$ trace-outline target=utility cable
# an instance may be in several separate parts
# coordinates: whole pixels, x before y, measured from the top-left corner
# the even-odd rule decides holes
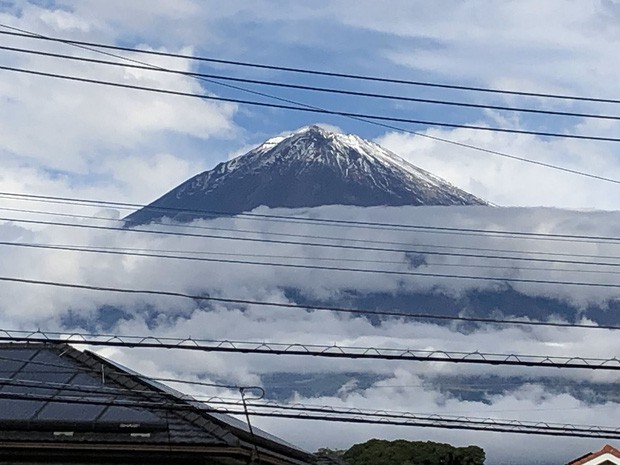
[[[346,89],[304,85],[282,82],[243,78],[225,75],[202,73],[162,67],[149,64],[135,64],[110,61],[24,48],[4,46],[0,46],[0,50],[80,62],[102,65],[167,73],[200,79],[228,81],[274,87],[300,90],[357,97],[390,100],[406,102],[439,105],[513,112],[554,116],[620,121],[620,116],[616,115],[574,112],[485,104],[481,104],[459,101],[421,98],[398,95],[355,91]],[[127,57],[115,56],[127,61]]]
[[[254,398],[250,399],[245,396],[239,399],[216,396],[205,397],[209,400],[200,400],[194,396],[183,395],[166,404],[172,407],[176,405],[183,406],[185,402],[197,401],[217,405],[244,406],[244,411],[249,413],[248,406],[256,411],[265,409],[279,411],[321,412],[330,415],[357,415],[367,417],[374,417],[398,419],[409,419],[421,416],[442,415],[438,413],[414,413],[384,409],[378,410],[338,407],[301,403],[292,403],[284,404],[272,401],[255,402],[263,398]],[[92,386],[78,386],[67,383],[67,387],[61,389],[66,392],[56,394],[53,398],[60,402],[64,400],[91,400],[104,401],[108,398],[96,397],[87,397],[88,394],[106,394],[110,392],[98,390]],[[8,387],[39,387],[43,386],[43,389],[56,389],[55,384],[46,382],[33,383],[9,382],[1,382],[0,385]],[[125,387],[121,388],[111,388],[117,392],[134,395],[139,394],[152,395],[158,393],[152,389],[148,390],[138,390]],[[500,424],[506,420],[494,418],[468,417],[467,420],[474,424]],[[123,405],[138,405],[141,401],[143,406],[153,406],[153,400],[139,399],[118,399]],[[606,429],[614,429],[610,427],[587,425],[571,425],[574,431],[587,431],[593,428]],[[447,414],[442,419],[446,422],[461,422],[465,417],[453,414]],[[545,426],[550,429],[564,429],[565,424],[544,422]],[[531,411],[548,411],[567,410],[569,409],[535,409]],[[76,392],[84,395],[80,396],[66,394],[70,392]],[[502,412],[512,412],[524,410],[507,410]],[[493,413],[500,413],[495,409]],[[245,394],[244,388],[240,389]]]
[[[98,79],[93,79],[71,75],[46,72],[31,69],[6,66],[0,66],[0,70],[57,79],[111,87],[150,92],[155,93],[229,103],[234,103],[251,106],[331,115],[410,124],[417,125],[476,130],[481,131],[559,138],[605,142],[620,142],[620,138],[603,136],[542,131],[464,124],[396,117],[381,115],[375,115],[344,111],[304,107],[264,102],[202,94],[136,85]]]
[[[262,394],[259,398],[263,398],[265,394],[264,389],[259,386],[243,386],[236,384],[219,383],[164,377],[148,376],[132,373],[132,376],[140,378],[142,380],[176,384],[190,385],[204,387],[219,388],[233,390],[238,390],[243,387],[246,391],[254,391]],[[15,362],[42,367],[52,368],[51,373],[57,373],[69,369],[73,372],[74,368],[58,363],[48,362],[44,362],[37,360],[28,360],[0,355],[0,362]],[[119,369],[114,369],[108,368],[105,373],[116,375],[126,375],[127,373]],[[35,383],[38,380],[17,380],[13,378],[0,378],[0,382],[19,382],[26,381]],[[100,371],[86,367],[80,367],[80,371],[87,372],[98,375]],[[53,383],[59,387],[74,386],[73,384],[59,383]],[[23,374],[27,374],[30,372],[23,368],[18,371]],[[43,371],[37,370],[31,373],[35,375]],[[0,373],[8,373],[2,369],[0,364]]]
[[[241,258],[220,258],[190,255],[182,255],[170,253],[160,253],[148,251],[123,250],[100,247],[84,247],[69,245],[46,244],[10,241],[0,241],[0,247],[15,247],[39,250],[49,250],[129,257],[137,257],[209,263],[215,263],[232,264],[248,266],[264,266],[269,267],[359,273],[401,276],[420,276],[419,271],[409,271],[410,267],[403,261],[394,263],[407,266],[408,270],[403,270],[379,268],[367,268],[319,265],[304,263],[298,263],[250,260],[249,257]],[[424,263],[425,268],[436,268],[495,269],[517,271],[564,272],[575,274],[599,274],[618,275],[620,272],[608,270],[594,270],[568,269],[504,266],[477,264]],[[620,263],[609,263],[568,261],[519,257],[515,257],[523,260],[536,262],[541,261],[556,263],[567,263],[606,267],[620,267]],[[478,256],[484,259],[499,259],[514,260],[514,257]],[[244,257],[244,254],[213,253],[213,255],[224,256]],[[265,255],[266,258],[288,258],[275,255]],[[347,262],[346,258],[333,260]],[[452,256],[447,253],[436,253],[440,255]],[[297,257],[297,259],[307,261],[308,259]],[[365,261],[353,259],[357,263]],[[423,267],[413,267],[418,270]]]
[[[369,244],[394,245],[442,250],[457,250],[481,252],[527,254],[551,257],[559,257],[620,260],[620,255],[601,255],[533,250],[521,250],[478,247],[452,246],[441,244],[432,244],[416,242],[390,241],[366,238],[362,239],[348,238],[307,234],[285,233],[265,230],[234,228],[229,228],[172,222],[174,223],[159,223],[167,228],[232,232],[248,234],[323,240]],[[176,250],[99,247],[101,249],[152,252],[175,254],[220,255],[271,258],[308,259],[320,261],[341,261],[372,263],[403,264],[404,260],[376,260],[326,257],[289,256],[268,254],[229,253],[188,250]],[[0,211],[5,211],[59,217],[63,217],[92,220],[100,220],[109,222],[125,224],[125,220],[112,218],[104,216],[86,215],[18,208],[0,207]],[[553,268],[546,269],[540,268],[531,268],[532,270],[561,271],[561,269]],[[512,269],[515,267],[504,267],[490,266],[494,268]],[[442,266],[442,263],[433,263],[434,266]],[[422,256],[426,252],[420,251]],[[94,249],[98,247],[88,246]],[[523,267],[519,269],[528,269]]]
[[[153,394],[153,390],[121,387],[120,386],[98,385],[90,385],[67,383],[59,383],[29,379],[0,378],[0,386],[7,387],[27,388],[39,391],[43,389],[65,393],[75,393],[101,395],[144,395]],[[215,398],[220,398],[220,396],[196,395],[198,394],[189,395],[178,393],[183,395],[179,398],[193,401],[208,402]],[[249,390],[253,391],[258,390],[264,394],[263,388],[255,387],[240,387],[245,392]],[[141,377],[142,380],[149,381],[148,377]],[[25,373],[20,370],[20,375]],[[156,380],[150,379],[151,382]],[[262,396],[258,398],[262,400]],[[32,372],[34,374],[39,372]],[[181,381],[178,382],[185,384]]]
[[[387,129],[410,134],[436,141],[500,157],[547,168],[592,179],[619,184],[620,180],[614,179],[561,166],[514,155],[504,152],[481,147],[471,144],[455,141],[447,138],[401,128],[387,123],[350,115],[342,115],[348,118]],[[202,77],[201,80],[229,88],[306,108],[306,109],[322,111],[322,108],[288,99],[260,92]],[[128,61],[150,66],[154,68],[165,69],[158,66],[110,53],[93,47],[86,43],[80,44],[74,41],[59,39],[52,39],[78,48]],[[0,26],[20,33],[12,33],[5,31],[0,33],[13,34],[31,38],[46,39],[50,38],[35,33],[6,25],[0,24]],[[141,51],[134,48],[135,53]]]
[[[520,262],[534,262],[611,267],[619,267],[620,263],[611,261],[607,262],[536,257],[481,254],[392,248],[318,242],[291,241],[291,240],[233,236],[212,234],[201,234],[178,231],[168,231],[157,229],[126,229],[121,227],[76,223],[67,223],[55,221],[32,220],[17,218],[0,217],[0,221],[5,221],[16,223],[109,231],[164,236],[187,237],[242,242],[282,245],[286,245],[343,250],[402,253],[421,256],[427,255],[466,258],[479,258],[491,260],[506,260]],[[197,261],[257,265],[265,265],[265,262],[251,262],[247,260],[229,260],[191,256],[184,258],[167,254],[153,254],[134,252],[134,255],[149,256],[156,258],[173,258]],[[364,272],[371,272],[367,269],[336,267],[313,265],[280,264],[286,267],[325,270]],[[435,276],[417,271],[396,271],[387,274],[402,274],[412,276]],[[82,252],[117,254],[123,254],[119,251],[83,248]],[[3,241],[1,245],[28,247],[26,242]],[[52,248],[52,245],[32,245],[31,248]],[[509,281],[522,282],[519,278],[505,278]],[[504,278],[493,278],[493,280],[501,280]],[[272,266],[281,266],[273,262]],[[481,277],[475,278],[471,279],[488,279]],[[456,277],[451,275],[443,277]]]
[[[62,383],[28,378],[28,376],[38,377],[42,374],[65,373],[74,373],[74,369],[64,365],[49,363],[51,364],[37,364],[57,368],[61,368],[46,372],[39,369],[29,371],[26,367],[19,370],[21,379],[0,377],[0,386],[24,388],[42,389],[72,393],[106,395],[118,395],[153,394],[153,381],[160,381],[161,379],[138,375],[151,389],[143,389],[114,386],[109,384],[97,385],[76,384],[68,382]],[[456,384],[447,384],[443,381],[436,386],[432,383],[400,385],[372,385],[365,389],[355,389],[356,393],[368,390],[385,389],[421,388],[438,387],[445,389],[472,392],[484,392],[502,387],[518,387],[532,383],[528,381],[518,382],[472,383],[462,382]],[[175,394],[180,400],[207,402],[223,399],[220,395],[193,394],[189,395],[176,390]],[[493,409],[493,413],[508,412],[536,411],[537,412],[578,410],[583,407],[575,408],[543,408],[500,410]],[[167,382],[211,387],[216,386],[233,390],[233,385],[224,385],[165,378]],[[258,393],[258,396],[245,400],[263,400],[266,394],[265,389],[257,386],[243,386],[236,390],[242,389],[245,394],[249,391]],[[602,390],[617,390],[617,384],[606,386],[598,385],[594,387],[596,393],[600,394]],[[96,376],[99,371],[81,368],[80,372],[91,372]],[[2,357],[0,361],[13,360],[17,362],[26,362],[22,359],[12,359]],[[14,374],[14,370],[4,371],[0,362],[0,373]],[[440,414],[437,412],[418,412],[427,415]],[[125,372],[118,371],[113,374],[127,376]],[[471,412],[456,411],[450,414],[463,414]],[[281,384],[277,387],[292,387],[288,385]],[[231,401],[239,401],[231,397]],[[28,360],[28,365],[32,364]],[[543,385],[547,385],[546,381]],[[560,385],[559,381],[556,385]]]
[[[129,257],[137,257],[218,263],[229,263],[247,265],[284,266],[290,263],[272,262],[273,261],[257,262],[248,259],[260,258],[320,262],[348,262],[368,264],[399,265],[411,266],[404,260],[374,260],[340,257],[316,257],[269,254],[257,254],[226,252],[188,251],[118,247],[83,246],[67,244],[41,243],[6,241],[0,241],[0,247],[15,247],[31,249],[54,250],[83,253],[92,253],[114,255]],[[565,268],[504,265],[457,263],[437,263],[424,261],[423,265],[412,267],[416,269],[425,268],[453,268],[505,270],[516,271],[553,272],[577,274],[620,275],[620,271],[606,270],[586,270],[578,268]],[[321,270],[332,271],[342,271],[357,272],[357,268],[333,267],[322,266]],[[222,261],[226,259],[205,258],[204,255],[214,257],[233,257],[244,258],[247,260]],[[396,270],[368,269],[368,272],[375,272],[381,274],[386,271],[397,273],[407,273]],[[605,263],[591,262],[583,262],[587,265],[594,266],[611,266]],[[290,264],[292,267],[304,266],[307,264]]]
[[[422,415],[402,411],[398,416],[394,413],[382,415],[380,411],[368,411],[361,409],[345,409],[349,413],[342,413],[337,409],[330,406],[317,407],[317,406],[260,405],[251,404],[247,415],[255,416],[336,422],[439,428],[457,430],[473,430],[478,431],[594,438],[620,439],[620,433],[617,428],[607,426],[563,424],[540,421],[530,422],[518,420],[491,418],[473,418],[462,416]],[[134,407],[165,411],[190,411],[208,415],[216,413],[243,416],[244,412],[238,402],[214,399],[209,403],[213,405],[182,402],[168,402],[128,401],[71,396],[56,396],[52,397],[30,393],[1,391],[0,399],[73,404]]]
[[[38,280],[14,277],[0,276],[0,281],[43,286],[104,292],[139,295],[152,295],[184,298],[196,301],[202,301],[243,305],[252,305],[279,308],[297,308],[307,310],[354,314],[368,316],[396,317],[406,319],[429,319],[513,325],[600,329],[613,330],[619,330],[620,326],[612,325],[590,325],[561,322],[549,322],[518,320],[511,320],[488,318],[465,317],[459,316],[410,313],[403,311],[375,311],[332,306],[306,305],[299,304],[219,297],[201,294],[193,294],[181,292],[158,290],[119,288],[53,281]],[[613,288],[620,287],[620,285],[610,284],[600,284],[598,285]],[[530,280],[535,283],[546,283],[543,281]],[[497,277],[498,282],[503,280]]]
[[[244,388],[240,388],[239,391],[241,398],[246,421],[252,442],[253,446],[253,453],[250,459],[250,464],[259,463],[260,465],[260,455],[255,436],[254,431],[250,419]]]
[[[102,49],[136,53],[154,56],[181,59],[201,62],[262,69],[320,76],[396,84],[485,93],[566,100],[616,104],[620,103],[619,99],[604,98],[585,96],[532,92],[514,90],[489,88],[442,83],[406,80],[356,74],[340,73],[302,68],[298,68],[220,59],[207,57],[125,47],[92,42],[82,41],[45,36],[4,24],[0,24],[0,27],[18,32],[0,31],[0,34],[25,38],[92,47]]]
[[[72,344],[92,346],[159,349],[174,349],[198,352],[304,356],[337,359],[403,361],[478,364],[497,366],[546,367],[557,368],[620,371],[620,361],[619,357],[603,358],[540,355],[491,353],[476,351],[471,352],[393,348],[308,344],[296,343],[217,340],[147,336],[94,334],[75,332],[70,334],[53,332],[0,329],[0,341],[11,342],[28,342],[62,344]]]
[[[425,231],[435,233],[447,233],[460,235],[507,236],[511,238],[579,242],[607,242],[620,243],[620,236],[605,236],[595,235],[550,233],[473,228],[453,227],[372,221],[346,220],[331,218],[310,218],[301,216],[219,211],[186,208],[159,207],[142,204],[55,196],[30,194],[0,191],[0,197],[16,200],[40,201],[45,202],[49,201],[58,203],[63,202],[73,205],[109,207],[114,208],[143,208],[152,211],[175,213],[190,213],[208,216],[232,216],[236,219],[250,219],[260,221],[275,221],[296,224],[305,224],[347,228],[356,228],[372,230],[416,231],[420,232]],[[0,221],[13,221],[10,219],[0,219]],[[129,231],[134,228],[124,228]]]
[[[139,374],[132,372],[132,376],[137,376],[142,380],[205,387],[212,387],[238,391],[241,387],[247,391],[258,392],[259,396],[250,400],[259,400],[265,398],[266,394],[264,388],[257,386],[241,386],[237,384],[216,383],[176,378],[154,377]],[[62,364],[37,360],[0,356],[0,370],[0,374],[13,374],[16,370],[3,370],[1,362],[16,362],[29,365],[36,365],[36,369],[30,370],[26,367],[19,369],[19,373],[26,376],[31,374],[35,376],[39,373],[64,373],[63,369],[74,373],[74,368]],[[517,382],[513,381],[473,382],[460,381],[456,383],[451,383],[444,380],[437,381],[441,388],[456,389],[466,389],[476,392],[498,387],[513,387],[532,383],[530,381]],[[18,380],[14,378],[0,378],[0,384],[15,384],[30,383],[28,387],[35,387],[44,385],[53,388],[77,387],[71,383],[61,383],[23,378]],[[388,389],[426,387],[434,384],[431,382],[420,384],[395,385],[385,384],[374,384],[367,389]],[[126,375],[126,372],[116,369],[107,368],[106,373],[114,375]],[[86,367],[80,367],[80,371],[94,374],[96,376],[100,373],[99,370]],[[595,390],[608,389],[617,389],[616,385],[603,386],[597,385]],[[552,386],[566,386],[566,380],[562,379],[555,382]],[[93,386],[79,386],[75,390],[89,389]],[[46,372],[40,367],[51,368]],[[549,381],[545,381],[545,385],[549,385]],[[137,392],[134,388],[130,391]],[[97,389],[103,387],[98,385]],[[277,386],[287,386],[278,384]],[[212,398],[217,396],[207,396]]]

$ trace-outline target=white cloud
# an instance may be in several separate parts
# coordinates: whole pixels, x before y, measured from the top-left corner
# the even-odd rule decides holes
[[[617,164],[617,150],[612,145],[588,144],[582,141],[542,140],[537,137],[490,133],[481,133],[463,129],[449,130],[429,129],[416,135],[391,132],[379,138],[377,142],[414,164],[438,175],[465,190],[499,205],[508,206],[551,206],[565,208],[614,210],[618,208],[617,196],[620,189],[618,184],[580,176],[513,160],[496,155],[453,145],[424,137],[426,135],[533,160],[613,179],[620,179],[620,168]]]
[[[524,279],[615,284],[615,268],[589,265],[587,263],[612,263],[617,248],[616,243],[519,239],[488,236],[441,234],[418,231],[398,231],[320,226],[250,221],[239,218],[221,218],[216,220],[200,221],[188,226],[169,226],[168,231],[211,236],[207,238],[146,235],[128,231],[123,233],[82,229],[47,227],[37,233],[36,240],[44,242],[178,251],[177,255],[192,255],[197,251],[212,259],[278,262],[285,263],[318,265],[375,270],[498,277],[500,281],[468,280],[451,277],[399,276],[387,274],[332,271],[197,261],[167,260],[161,267],[153,268],[153,258],[85,255],[74,256],[67,252],[36,252],[47,257],[53,274],[60,278],[74,273],[85,280],[117,282],[138,287],[167,288],[195,292],[207,289],[244,298],[266,292],[261,298],[279,298],[277,288],[298,288],[309,295],[329,297],[346,290],[361,292],[403,292],[432,291],[457,296],[470,289],[503,289],[502,279]],[[303,214],[310,218],[319,217],[338,218],[350,221],[376,221],[384,223],[402,223],[405,217],[410,224],[494,230],[615,237],[619,236],[617,212],[581,212],[553,209],[474,207],[373,207],[369,208],[329,206],[298,211],[257,209],[260,214]],[[509,282],[516,290],[532,296],[548,296],[571,302],[577,310],[591,303],[600,304],[618,296],[618,289],[612,288]],[[336,244],[386,249],[393,251],[325,248],[304,245],[308,237],[337,237]],[[426,254],[426,265],[411,269],[402,251],[424,256],[426,251],[457,254],[453,256]],[[248,242],[226,239],[241,230],[256,231],[244,237],[255,237],[259,240]],[[6,249],[21,258],[25,270],[32,264],[31,252]],[[93,262],[115,271],[109,276],[101,276],[91,271]],[[532,258],[539,261],[529,262],[517,259],[501,260],[484,257],[488,255]],[[0,267],[9,274],[20,262],[4,261]],[[73,266],[55,267],[56,260],[69,258]],[[293,244],[275,244],[262,240],[292,240]],[[14,201],[5,205],[24,207],[30,203]],[[30,218],[50,219],[40,215],[26,215]],[[319,238],[320,243],[334,242]],[[28,208],[43,208],[36,204]],[[136,161],[127,160],[128,166]]]
[[[58,80],[3,71],[0,93],[3,103],[0,109],[0,156],[4,164],[37,174],[39,189],[46,184],[57,184],[62,176],[68,186],[80,185],[75,174],[95,180],[100,185],[135,201],[147,201],[192,174],[201,164],[195,162],[209,146],[211,139],[229,139],[239,131],[233,121],[237,106],[230,104]],[[177,75],[108,67],[3,51],[7,64],[15,67],[133,85],[201,94],[207,93],[195,80]],[[83,40],[111,42],[122,39],[123,30],[106,30],[105,18],[92,16],[79,9],[49,9],[25,3],[18,17],[3,13],[1,20],[14,26],[46,34]],[[64,45],[11,37],[6,36],[5,45],[29,48],[114,61],[114,59]],[[143,60],[154,65],[189,71],[196,67],[190,60],[148,57]],[[129,181],[128,164],[137,169],[141,163],[144,170],[134,172],[134,181],[119,187],[119,181]],[[159,47],[157,51],[171,51],[192,55],[192,48],[180,46],[176,48]],[[5,184],[24,184],[19,176],[5,175]],[[160,181],[155,176],[163,177],[168,173],[169,177]],[[51,193],[37,189],[36,193]],[[184,6],[177,4],[177,12]]]
[[[401,1],[393,2],[391,8],[385,8],[371,1],[357,2],[353,9],[350,1],[332,2],[325,15],[332,14],[345,24],[418,41],[414,46],[386,48],[386,55],[399,64],[445,76],[451,79],[470,80],[488,85],[514,84],[514,88],[541,91],[567,90],[580,93],[614,95],[617,84],[613,77],[616,73],[613,55],[618,41],[617,8],[610,2],[589,1],[570,3],[555,1],[542,3],[534,1],[485,3],[474,0],[459,2],[417,2]]]

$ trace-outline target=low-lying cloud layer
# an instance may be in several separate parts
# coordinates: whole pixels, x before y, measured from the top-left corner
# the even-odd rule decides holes
[[[616,286],[615,264],[618,245],[614,242],[518,239],[489,235],[448,234],[444,231],[396,230],[384,226],[368,228],[331,226],[237,218],[222,218],[183,225],[149,225],[140,230],[175,232],[171,235],[44,225],[5,221],[0,225],[1,242],[82,246],[95,250],[162,254],[214,260],[229,260],[466,276],[493,277],[498,281],[296,268],[39,249],[3,245],[0,249],[0,275],[119,288],[173,291],[209,296],[285,303],[311,300],[351,306],[351,295],[410,295],[404,310],[420,311],[415,296],[455,300],[472,292],[499,293],[510,287],[514,292],[553,303],[550,316],[538,309],[537,318],[597,325],[597,319],[582,317],[587,308],[600,307],[607,324],[619,325],[612,305],[620,293]],[[476,327],[404,319],[379,322],[346,314],[198,301],[190,299],[79,290],[2,282],[1,320],[3,328],[93,331],[112,333],[227,340],[279,342],[349,346],[611,358],[620,353],[620,346],[614,330],[484,325]],[[172,351],[119,350],[105,349],[103,353],[144,373],[260,385],[264,376],[287,372],[287,376],[364,373],[374,375],[370,384],[360,388],[348,374],[338,392],[325,396],[298,394],[294,400],[318,404],[480,416],[613,425],[619,408],[611,387],[619,382],[614,371],[513,367],[428,363],[345,360],[334,361],[308,357],[228,354],[189,354]],[[617,212],[581,212],[553,209],[503,209],[491,207],[424,207],[368,208],[332,206],[299,211],[258,209],[256,213],[409,225],[588,236],[620,237]],[[341,435],[342,425],[327,425],[306,436],[307,424],[262,420],[257,423],[311,449],[322,446],[341,447],[379,434],[445,440],[442,431],[350,427]],[[510,436],[453,432],[450,442],[483,444],[494,464],[519,455]],[[444,379],[461,379],[465,384],[488,383],[469,401],[440,386]],[[610,263],[603,266],[492,258],[488,255]],[[118,221],[54,217],[50,219],[78,225],[119,226]],[[611,285],[603,288],[578,285],[502,281],[507,278]],[[574,383],[602,390],[596,395],[577,394],[561,385]],[[478,310],[503,318],[520,316],[515,310],[504,312],[500,300],[495,307]],[[342,246],[400,249],[407,252],[349,249]],[[24,219],[51,220],[43,215],[11,213]],[[428,252],[479,254],[475,257],[424,254]],[[590,447],[588,441],[573,441],[571,450]],[[562,447],[548,451],[549,460],[561,457]],[[519,444],[540,444],[539,439],[519,438]],[[115,218],[114,212],[98,212],[99,217]],[[496,384],[503,379],[509,384],[498,390]],[[335,247],[316,247],[308,243],[331,244]],[[379,301],[371,310],[385,309]],[[178,233],[208,237],[183,237]]]

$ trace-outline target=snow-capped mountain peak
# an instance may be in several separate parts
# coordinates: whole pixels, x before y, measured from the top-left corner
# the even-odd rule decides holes
[[[417,167],[377,144],[354,135],[337,133],[315,125],[301,128],[288,134],[272,137],[246,154],[218,165],[213,169],[195,176],[163,196],[148,207],[127,217],[129,224],[142,224],[168,215],[185,221],[201,215],[172,215],[154,211],[149,207],[214,211],[223,214],[233,214],[251,210],[261,205],[272,207],[308,207],[332,204],[367,206],[390,205],[484,205],[486,202]]]

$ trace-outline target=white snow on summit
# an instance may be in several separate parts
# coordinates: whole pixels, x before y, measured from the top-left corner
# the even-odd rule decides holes
[[[474,197],[468,194],[463,196],[459,195],[462,191],[441,178],[430,173],[410,163],[394,153],[373,142],[364,139],[356,135],[339,133],[331,131],[316,125],[311,125],[300,128],[285,135],[280,135],[269,139],[262,144],[245,155],[232,160],[226,170],[233,170],[239,168],[243,162],[254,164],[253,169],[275,163],[277,158],[282,156],[284,149],[288,149],[285,157],[290,161],[294,159],[310,164],[317,163],[335,164],[340,170],[343,176],[348,176],[350,168],[356,168],[368,174],[369,180],[381,188],[389,190],[389,186],[384,182],[379,182],[373,175],[377,167],[392,172],[396,171],[402,176],[406,177],[410,183],[423,184],[427,190],[437,189],[452,190],[452,194],[465,200]],[[318,135],[328,141],[330,148],[329,155],[315,146],[314,142],[307,140],[312,133]],[[351,152],[364,156],[364,161],[354,161],[351,156]],[[326,159],[328,155],[331,160]]]
[[[232,214],[250,211],[259,206],[293,208],[340,204],[360,206],[441,205],[488,205],[488,203],[415,166],[377,144],[353,135],[340,133],[316,126],[307,126],[287,134],[273,137],[249,152],[226,162],[218,164],[215,168],[192,177],[145,208],[127,217],[131,224],[144,224],[164,216],[150,207],[164,207],[168,209],[210,211]],[[179,214],[174,217],[180,221],[189,221],[199,215]]]

